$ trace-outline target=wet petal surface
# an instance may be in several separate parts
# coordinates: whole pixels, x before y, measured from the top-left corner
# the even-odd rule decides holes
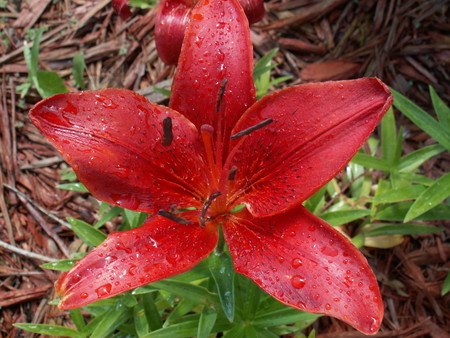
[[[131,230],[111,233],[102,244],[97,247],[74,266],[68,273],[64,273],[57,282],[56,287],[58,293],[64,295],[59,305],[60,309],[68,309],[83,306],[97,300],[104,299],[146,284],[184,272],[192,268],[202,260],[207,257],[217,244],[218,234],[214,228],[201,228],[198,223],[180,224],[159,216],[146,221],[141,227]]]
[[[263,98],[248,110],[233,130],[233,134],[246,129],[268,119],[273,119],[272,123],[245,136],[245,140],[239,144],[235,154],[228,161],[228,167],[237,166],[234,197],[242,197],[239,203],[245,203],[252,214],[256,216],[265,216],[280,212],[300,204],[318,190],[344,167],[368,137],[391,104],[392,98],[387,87],[377,79],[366,78],[356,80],[307,84],[285,89]]]
[[[320,313],[339,318],[365,333],[376,333],[383,317],[383,307],[376,279],[364,256],[340,233],[328,224],[310,213],[302,206],[281,215],[264,218],[253,218],[245,211],[242,218],[234,218],[224,226],[224,234],[231,253],[236,271],[250,278],[264,290],[283,303],[307,312]]]
[[[100,90],[58,95],[42,101],[33,108],[30,114],[31,120],[49,139],[71,165],[82,183],[99,199],[128,209],[151,212],[168,208],[174,204],[179,208],[195,206],[199,199],[207,190],[207,175],[201,154],[203,146],[199,143],[196,128],[181,115],[167,108],[150,103],[144,98],[130,91],[117,89]],[[163,145],[164,129],[162,121],[167,118],[171,118],[173,139],[169,145]]]

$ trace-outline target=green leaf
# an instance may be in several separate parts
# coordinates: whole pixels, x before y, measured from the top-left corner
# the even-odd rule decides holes
[[[72,226],[73,230],[81,240],[89,246],[94,247],[99,245],[106,239],[107,235],[100,231],[96,229],[84,221],[68,217],[67,220]]]
[[[364,233],[366,237],[369,236],[397,235],[407,235],[424,234],[428,234],[443,231],[444,229],[432,226],[423,225],[421,224],[416,224],[407,223],[403,224],[373,224],[377,226],[377,229],[370,230]]]
[[[73,65],[72,66],[72,71],[76,86],[81,89],[84,90],[86,87],[84,81],[84,72],[86,68],[84,57],[82,52],[78,52],[80,53],[75,54],[72,61]]]
[[[447,294],[450,290],[450,271],[447,275],[442,287],[441,294],[443,296]]]
[[[395,221],[403,221],[405,217],[413,202],[406,202],[387,206],[376,213],[375,218],[376,220]],[[450,219],[450,206],[445,204],[438,204],[438,205],[426,212],[415,218],[416,221],[424,221],[445,220]]]
[[[147,218],[148,214],[140,212],[138,212],[126,209],[123,209],[126,223],[128,224],[130,228],[135,228],[141,226],[144,220]]]
[[[223,311],[230,322],[232,322],[234,318],[235,308],[235,295],[234,280],[235,272],[231,258],[228,253],[224,252],[220,254],[213,252],[209,258],[209,268],[217,287],[218,292]]]
[[[446,127],[438,122],[422,109],[411,101],[399,93],[392,89],[391,88],[394,98],[394,106],[402,112],[406,116],[415,124],[427,133],[432,137],[439,143],[448,150],[450,150],[450,132],[446,128]]]
[[[371,198],[370,201],[377,203],[391,203],[409,200],[416,199],[425,189],[425,187],[421,185],[405,185],[398,188],[391,189],[383,192],[378,195]]]
[[[78,182],[75,182],[71,183],[66,183],[58,184],[56,187],[59,189],[73,191],[82,192],[84,193],[89,192],[88,190],[82,183]]]
[[[437,94],[433,87],[429,86],[429,90],[432,101],[433,107],[438,117],[439,122],[445,126],[443,127],[450,130],[450,108],[444,102]]]
[[[194,308],[198,306],[199,302],[191,300],[183,299],[179,301],[173,310],[171,310],[165,321],[163,325],[163,327],[167,327],[176,322],[183,316],[189,312],[191,312]]]
[[[143,336],[142,338],[181,338],[194,337],[197,333],[198,323],[198,319],[194,320],[190,317],[183,321],[170,325],[170,326],[151,332]]]
[[[198,327],[197,338],[207,338],[211,332],[213,328],[217,318],[217,313],[215,309],[211,307],[207,306],[204,306],[201,313]]]
[[[73,329],[68,328],[61,326],[55,325],[39,324],[35,324],[15,323],[14,326],[27,331],[44,335],[52,336],[75,337],[85,337],[85,335]]]
[[[405,217],[404,222],[407,222],[415,218],[436,206],[448,197],[450,196],[450,172],[442,176],[431,185],[418,197],[409,210]]]
[[[258,286],[251,280],[241,275],[237,275],[237,279],[239,288],[239,298],[237,299],[238,309],[241,309],[242,313],[242,318],[247,321],[251,320],[255,317],[258,307],[260,304],[260,299],[262,292]]]
[[[253,72],[253,79],[255,80],[264,74],[264,73],[269,72],[275,67],[275,65],[271,65],[271,61],[278,51],[278,48],[275,48],[271,50],[265,55],[255,64]]]
[[[153,89],[154,91],[167,97],[170,98],[171,94],[171,91],[167,89],[161,88],[155,86],[154,88],[153,86]]]
[[[151,330],[156,330],[161,328],[163,324],[161,317],[155,303],[153,294],[145,294],[141,297],[143,297],[143,301],[145,313],[148,325]]]
[[[42,98],[46,98],[54,95],[68,92],[68,90],[64,83],[63,79],[56,73],[51,71],[38,71],[36,75],[37,81],[35,85],[38,91]]]
[[[60,260],[52,262],[46,263],[39,266],[43,268],[47,269],[59,271],[66,271],[70,270],[78,259],[62,259],[64,260]]]
[[[133,309],[133,321],[134,327],[139,338],[143,336],[147,333],[149,332],[149,327],[145,313],[144,306],[145,305],[141,302],[134,306]]]
[[[210,292],[205,288],[201,286],[195,285],[189,283],[181,282],[173,280],[164,280],[152,283],[151,286],[170,292],[179,296],[197,303],[197,304],[204,303],[202,304],[211,303],[218,303],[219,301],[217,295]]]
[[[95,223],[94,227],[98,229],[99,228],[109,221],[110,221],[115,217],[119,215],[124,209],[121,208],[117,206],[115,206],[112,208],[107,212]]]
[[[126,307],[119,303],[116,307],[112,308],[101,315],[92,320],[85,328],[86,329],[82,331],[83,333],[92,331],[90,338],[102,338],[107,337],[117,329],[121,325],[130,319],[130,310]],[[92,325],[93,321],[96,324]]]
[[[262,311],[263,313],[257,315],[252,322],[255,326],[264,327],[269,327],[289,324],[300,321],[305,321],[314,320],[322,316],[321,315],[305,312],[291,308],[292,307],[282,306],[284,307],[271,311]]]
[[[359,152],[352,158],[351,162],[357,164],[358,164],[367,168],[389,172],[390,170],[390,166],[388,162],[386,160],[379,158],[366,154]]]
[[[82,314],[80,309],[76,308],[76,309],[69,310],[71,319],[79,331],[83,330],[86,325]]]
[[[360,218],[367,216],[371,214],[371,210],[344,210],[324,213],[319,216],[333,226],[337,226],[349,223]]]
[[[412,173],[421,165],[432,157],[438,155],[446,149],[444,147],[438,144],[434,144],[419,149],[408,154],[404,156],[400,159],[398,169],[399,171]]]
[[[395,150],[397,148],[392,145],[396,144],[397,134],[396,128],[395,119],[392,108],[390,108],[383,118],[381,122],[381,133],[382,155],[383,159],[392,167],[395,161],[395,155],[396,157]]]

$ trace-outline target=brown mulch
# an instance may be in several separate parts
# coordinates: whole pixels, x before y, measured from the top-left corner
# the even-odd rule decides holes
[[[23,44],[27,30],[43,26],[49,27],[42,37],[39,63],[41,69],[56,71],[64,78],[68,87],[73,89],[72,57],[82,51],[87,65],[86,81],[89,89],[121,87],[135,90],[156,100],[152,88],[156,84],[167,86],[166,80],[173,76],[174,68],[164,65],[157,57],[153,37],[155,10],[139,10],[128,21],[123,21],[114,13],[109,0],[66,0],[62,1],[38,0],[25,1],[13,0],[0,9],[0,94],[0,126],[1,144],[0,167],[0,245],[0,267],[0,337],[32,336],[12,327],[13,323],[20,322],[68,325],[68,315],[47,303],[54,297],[52,286],[58,273],[38,267],[44,262],[69,257],[70,253],[84,249],[65,226],[64,219],[69,215],[92,223],[95,219],[97,207],[94,201],[85,195],[56,189],[55,185],[60,183],[61,171],[66,165],[30,122],[27,116],[28,109],[40,98],[33,90],[23,99],[17,93],[17,88],[29,79],[23,53]],[[253,27],[252,34],[256,59],[278,46],[276,76],[292,75],[290,84],[367,76],[377,76],[432,113],[428,85],[433,86],[446,103],[450,103],[450,13],[448,1],[380,0],[350,1],[344,0],[302,0],[280,1],[266,1],[267,14],[264,20]],[[450,268],[450,228],[448,222],[433,222],[448,230],[439,234],[407,237],[401,245],[391,249],[370,249],[364,250],[380,281],[386,312],[382,328],[376,337],[448,337],[450,330],[450,295],[439,296],[443,281]],[[322,318],[313,325],[319,337],[358,337],[362,336],[341,322],[330,318]],[[404,151],[409,152],[431,142],[428,137],[398,113],[397,119],[407,130]],[[435,179],[450,170],[450,155],[445,153],[425,163],[422,170],[425,175]]]

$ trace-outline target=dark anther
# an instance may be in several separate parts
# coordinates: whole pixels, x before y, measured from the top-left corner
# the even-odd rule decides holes
[[[255,125],[241,131],[231,136],[231,139],[235,139],[240,137],[246,135],[250,134],[252,132],[262,128],[268,125],[273,122],[273,119],[269,118]]]
[[[162,145],[165,146],[170,146],[172,142],[173,138],[172,125],[172,120],[170,117],[166,117],[163,121],[162,123],[163,125],[163,130]]]
[[[192,221],[191,221],[179,216],[177,216],[171,212],[168,211],[163,209],[161,209],[158,211],[158,215],[162,216],[177,223],[186,225],[192,223]]]
[[[236,178],[235,177],[237,170],[237,166],[232,166],[232,167],[229,172],[228,179],[228,180],[232,181]]]
[[[224,78],[221,83],[218,93],[216,104],[216,112],[219,112],[220,110],[223,97],[228,80],[225,78]]]
[[[205,227],[206,219],[205,220],[206,213],[208,209],[211,205],[214,200],[222,194],[221,192],[216,192],[212,194],[211,194],[205,202],[204,202],[201,214],[199,220],[200,225],[203,229]]]

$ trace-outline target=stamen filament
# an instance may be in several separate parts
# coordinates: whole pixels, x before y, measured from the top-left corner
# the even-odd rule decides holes
[[[218,188],[218,179],[219,175],[218,170],[215,159],[214,148],[213,144],[214,142],[213,137],[214,133],[214,129],[211,125],[205,124],[201,126],[201,134],[202,138],[205,148],[208,163],[211,170],[212,180],[211,184],[216,188]]]
[[[237,166],[232,166],[232,167],[229,172],[228,179],[229,181],[233,181],[235,178],[235,177],[237,170]]]
[[[170,146],[173,140],[172,123],[172,119],[169,117],[165,117],[162,123],[163,125],[163,130],[162,145],[165,146]]]
[[[214,200],[222,194],[221,192],[216,192],[212,194],[208,197],[208,198],[204,203],[203,205],[201,214],[199,218],[199,222],[201,227],[203,228],[205,227],[206,219],[205,220],[206,213],[208,209],[211,205]]]
[[[231,136],[231,139],[236,139],[245,135],[247,135],[254,131],[255,131],[264,127],[273,122],[273,119],[269,118],[255,125],[241,131]]]
[[[159,215],[175,222],[186,225],[191,223],[193,222],[182,217],[176,215],[169,211],[162,209],[161,208],[158,212],[158,216]]]

